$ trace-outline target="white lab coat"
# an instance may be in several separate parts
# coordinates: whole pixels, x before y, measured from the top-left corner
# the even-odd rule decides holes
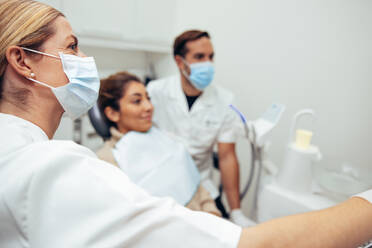
[[[213,84],[207,87],[194,103],[190,111],[188,107],[187,101],[182,89],[180,77],[181,76],[177,75],[150,82],[147,89],[154,107],[154,114],[153,119],[155,126],[169,133],[185,145],[196,163],[201,174],[203,186],[211,193],[212,197],[217,197],[218,193],[216,187],[210,182],[211,170],[213,165],[212,156],[213,148],[216,143],[235,143],[240,135],[242,135],[243,126],[237,115],[229,106],[235,100],[232,93]]]
[[[354,196],[359,197],[360,197],[365,199],[371,203],[372,203],[372,189],[369,190],[364,192],[363,192]]]
[[[33,124],[17,117],[0,113],[0,248],[33,247],[42,248],[75,247],[207,247],[236,247],[242,230],[233,224],[209,214],[200,212],[194,212],[176,204],[172,199],[152,197],[132,183],[121,170],[96,158],[95,154],[88,149],[69,141],[50,141],[40,128]]]

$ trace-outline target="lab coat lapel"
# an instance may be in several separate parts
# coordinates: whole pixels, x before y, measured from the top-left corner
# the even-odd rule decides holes
[[[184,93],[182,89],[180,76],[179,75],[175,77],[174,76],[174,81],[169,85],[170,89],[170,94],[169,96],[171,100],[172,98],[173,105],[174,103],[179,110],[184,114],[188,116],[189,115],[189,111],[187,101]]]
[[[214,99],[215,87],[212,85],[208,86],[198,98],[193,105],[190,112],[192,114],[196,113],[206,108],[208,108],[212,107],[214,103]]]

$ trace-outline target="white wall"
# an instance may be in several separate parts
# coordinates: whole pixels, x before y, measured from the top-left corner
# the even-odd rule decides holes
[[[210,32],[216,53],[215,62],[217,71],[215,82],[235,92],[240,109],[251,119],[255,119],[273,102],[285,103],[287,109],[277,129],[273,132],[270,156],[275,163],[280,165],[283,159],[289,132],[290,121],[295,112],[303,108],[313,108],[317,114],[313,143],[319,146],[324,156],[321,165],[332,167],[339,166],[346,161],[372,173],[372,154],[369,147],[372,137],[372,103],[369,96],[372,90],[372,1],[368,0],[247,0],[221,1],[206,0],[202,1],[178,1],[177,34],[187,29],[193,28],[204,29]],[[162,65],[158,70],[162,76],[175,72],[172,59],[162,60]],[[242,164],[246,163],[247,158],[242,154]],[[249,149],[245,144],[239,150]],[[303,121],[301,126],[310,127]],[[167,70],[163,65],[172,65]]]

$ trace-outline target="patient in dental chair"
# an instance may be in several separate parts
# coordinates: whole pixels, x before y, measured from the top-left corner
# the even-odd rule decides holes
[[[118,167],[135,183],[151,194],[160,197],[171,197],[179,203],[193,210],[208,212],[217,216],[221,215],[208,191],[200,185],[200,176],[195,164],[183,145],[179,143],[152,125],[152,114],[154,109],[145,87],[138,77],[127,72],[119,72],[102,80],[98,102],[99,109],[110,128],[111,136],[97,153],[98,157]]]

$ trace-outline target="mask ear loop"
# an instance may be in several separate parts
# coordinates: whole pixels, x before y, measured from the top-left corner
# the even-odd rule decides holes
[[[23,49],[27,51],[33,52],[36,53],[47,56],[59,59],[61,58],[59,57],[58,56],[46,53],[31,49],[23,47],[20,47]]]
[[[36,53],[47,56],[55,58],[60,59],[60,57],[50,54],[42,52],[36,50],[23,47],[20,47],[24,50]],[[32,78],[33,77],[36,75],[33,73],[31,73],[31,77],[26,77],[27,79],[31,81],[39,84],[49,88],[51,89],[55,88],[51,86],[45,83],[44,83]]]
[[[31,81],[39,84],[49,88],[52,89],[53,89],[55,88],[47,84],[34,79],[29,77],[26,77],[27,79]]]
[[[181,70],[182,73],[189,82],[191,83],[190,77],[184,69]],[[182,61],[189,69],[191,73],[191,69],[190,66],[186,60],[182,57],[181,58]]]
[[[190,65],[189,64],[182,56],[181,58],[182,62],[190,69]]]

